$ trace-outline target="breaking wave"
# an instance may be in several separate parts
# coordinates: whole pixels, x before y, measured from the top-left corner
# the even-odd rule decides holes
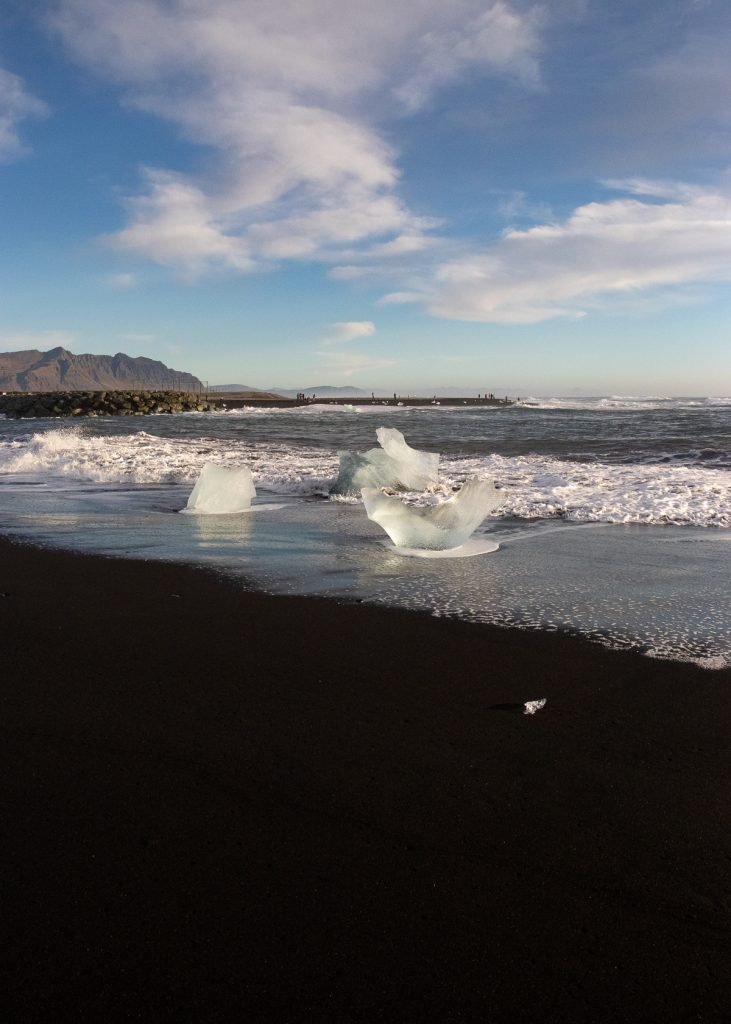
[[[703,449],[693,460],[613,463],[579,462],[547,455],[504,456],[496,454],[441,458],[439,486],[410,500],[422,503],[443,500],[473,475],[489,477],[504,491],[505,499],[495,516],[525,519],[561,519],[572,522],[593,522],[731,527],[731,477],[716,467],[716,451]],[[0,441],[0,474],[49,481],[55,480],[116,484],[146,484],[185,483],[195,480],[206,462],[250,467],[258,491],[297,496],[326,496],[338,473],[338,457],[333,450],[283,442],[258,443],[239,438],[157,437],[143,431],[122,435],[100,435],[81,425],[20,436]]]
[[[610,411],[632,411],[693,410],[731,407],[731,397],[701,398],[690,397],[686,398],[655,396],[614,396],[603,397],[526,397],[519,400],[519,406],[545,410]]]

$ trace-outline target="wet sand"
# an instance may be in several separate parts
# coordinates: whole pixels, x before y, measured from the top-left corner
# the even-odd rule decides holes
[[[566,636],[504,630],[401,611],[244,592],[239,585],[180,565],[113,560],[37,549],[0,541],[0,623],[2,638],[0,806],[4,1017],[9,1020],[282,1021],[720,1021],[731,1016],[731,847],[729,836],[731,673],[619,653]],[[532,717],[521,714],[523,701],[547,696],[546,708]]]

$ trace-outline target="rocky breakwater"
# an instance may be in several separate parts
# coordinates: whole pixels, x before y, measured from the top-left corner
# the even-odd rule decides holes
[[[199,411],[208,411],[213,407],[209,402],[190,392],[162,391],[116,391],[57,391],[41,393],[7,393],[0,395],[0,412],[12,418],[131,416]]]

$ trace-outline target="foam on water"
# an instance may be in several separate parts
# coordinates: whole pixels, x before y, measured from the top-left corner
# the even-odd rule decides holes
[[[523,398],[518,402],[519,406],[548,410],[607,411],[638,411],[682,409],[724,408],[731,406],[731,397],[699,398],[690,397],[686,398],[657,396],[614,396],[603,397],[537,397],[531,396]]]
[[[543,399],[545,407],[307,406],[291,410],[248,409],[210,415],[162,416],[141,420],[0,421],[0,531],[49,544],[134,557],[179,559],[223,568],[268,591],[335,595],[504,625],[576,632],[612,647],[638,649],[653,657],[693,660],[707,669],[731,665],[731,622],[727,605],[731,565],[731,399],[668,399],[656,396],[610,396],[603,399]],[[374,428],[386,425],[402,431],[416,449],[441,453],[438,484],[400,496],[406,505],[422,508],[445,502],[473,475],[493,479],[504,495],[501,505],[462,547],[448,552],[398,551],[366,516],[359,498],[327,498],[338,471],[337,449],[365,450],[372,445]],[[228,516],[177,516],[205,462],[224,467],[249,465],[258,494],[248,514]],[[488,558],[466,556],[497,541],[500,555]]]
[[[409,500],[422,505],[450,495],[471,476],[487,476],[507,491],[500,517],[532,520],[550,518],[579,523],[597,522],[658,525],[685,525],[728,528],[731,524],[731,476],[702,459],[692,464],[579,462],[548,455],[505,456],[494,454],[443,457],[440,464],[440,483],[424,493],[410,496]],[[196,479],[206,462],[228,465],[249,464],[258,491],[307,497],[327,496],[338,473],[338,460],[335,451],[282,441],[261,443],[240,439],[208,437],[158,437],[144,431],[118,435],[98,435],[86,427],[57,428],[0,440],[0,478],[19,477],[46,482],[51,478],[101,484],[134,483],[138,484],[187,483]]]
[[[207,462],[233,466],[245,462],[251,467],[256,485],[275,492],[311,495],[326,494],[336,474],[337,460],[335,454],[313,448],[293,447],[274,442],[264,447],[226,438],[177,437],[171,438],[160,437],[141,431],[124,435],[97,435],[84,425],[35,433],[0,443],[0,475],[21,474],[46,480],[49,476],[102,484],[125,483],[147,484],[160,483],[187,483],[197,478]]]

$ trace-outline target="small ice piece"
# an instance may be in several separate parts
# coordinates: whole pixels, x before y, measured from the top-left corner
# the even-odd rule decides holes
[[[184,512],[189,513],[214,514],[229,514],[243,512],[250,508],[252,499],[256,493],[250,469],[245,466],[227,467],[212,463],[205,463],[190,495]]]
[[[537,711],[542,709],[547,704],[547,698],[543,698],[524,702],[524,715],[534,715]]]
[[[490,511],[502,503],[503,496],[490,481],[474,477],[467,481],[459,492],[439,505],[424,507],[407,507],[399,498],[387,495],[375,488],[363,488],[361,492],[368,518],[378,523],[391,538],[397,547],[411,549],[445,550],[457,548],[465,542]]]
[[[381,427],[375,432],[380,446],[363,453],[344,451],[338,452],[340,463],[338,477],[330,493],[341,495],[358,495],[363,487],[387,487],[397,490],[422,490],[437,483],[439,458],[438,453],[422,452],[410,447],[401,432],[394,428]]]

